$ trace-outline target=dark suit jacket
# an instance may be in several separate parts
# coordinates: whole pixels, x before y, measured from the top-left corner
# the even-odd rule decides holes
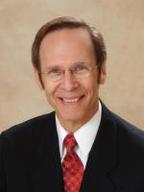
[[[47,115],[40,116],[16,126],[2,133],[0,137],[0,192],[64,192],[63,183],[58,142],[58,138],[56,130],[55,119],[54,112]],[[109,111],[105,106],[102,106],[102,118],[98,133],[95,139],[94,143],[90,152],[81,188],[81,192],[144,192],[144,132],[137,129],[114,114]]]

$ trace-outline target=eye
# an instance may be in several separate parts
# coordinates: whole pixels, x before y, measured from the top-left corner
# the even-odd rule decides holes
[[[88,72],[89,70],[88,66],[84,65],[79,65],[75,67],[74,72],[78,74],[82,74]]]
[[[51,76],[59,76],[63,73],[62,72],[60,69],[54,68],[56,69],[52,69],[48,71],[48,75]]]

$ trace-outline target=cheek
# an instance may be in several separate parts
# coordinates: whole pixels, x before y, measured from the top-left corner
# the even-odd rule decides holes
[[[56,94],[58,87],[57,89],[57,85],[53,83],[49,83],[45,81],[44,84],[44,90],[47,97],[47,99],[53,100],[55,96],[55,92]]]
[[[92,80],[90,84],[89,82],[88,92],[89,98],[90,100],[94,100],[99,98],[99,85],[95,79],[93,82]]]
[[[88,80],[84,82],[86,83],[84,84],[86,88],[87,86],[87,90],[89,90],[91,92],[96,92],[99,86],[97,82],[97,79],[96,78],[92,76],[91,78],[87,79]]]
[[[50,105],[55,108],[56,103],[55,94],[54,90],[49,88],[50,89],[46,89],[44,90],[46,97],[47,100]]]

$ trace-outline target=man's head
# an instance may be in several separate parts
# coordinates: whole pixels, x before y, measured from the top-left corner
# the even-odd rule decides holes
[[[94,49],[95,59],[96,57],[96,62],[99,71],[101,70],[101,66],[106,60],[106,50],[102,35],[93,27],[92,27],[85,22],[72,17],[59,17],[57,18],[52,20],[41,27],[37,34],[33,43],[32,50],[32,62],[34,67],[40,72],[41,70],[41,64],[39,52],[40,46],[42,41],[45,36],[55,31],[57,31],[65,28],[66,29],[76,29],[80,28],[85,30],[89,33]]]
[[[52,21],[41,28],[37,35],[33,45],[32,53],[32,57],[37,81],[41,88],[44,90],[48,100],[55,110],[58,117],[64,127],[71,131],[76,130],[90,119],[98,109],[99,91],[99,84],[104,83],[106,75],[105,61],[106,57],[105,47],[101,35],[98,33],[93,31],[86,23],[78,21],[72,18],[59,18]]]

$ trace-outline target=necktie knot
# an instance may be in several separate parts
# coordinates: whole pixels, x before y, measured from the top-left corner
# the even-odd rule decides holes
[[[64,145],[66,148],[68,153],[74,151],[75,146],[76,148],[77,143],[75,138],[73,134],[71,133],[67,135],[64,140]]]

